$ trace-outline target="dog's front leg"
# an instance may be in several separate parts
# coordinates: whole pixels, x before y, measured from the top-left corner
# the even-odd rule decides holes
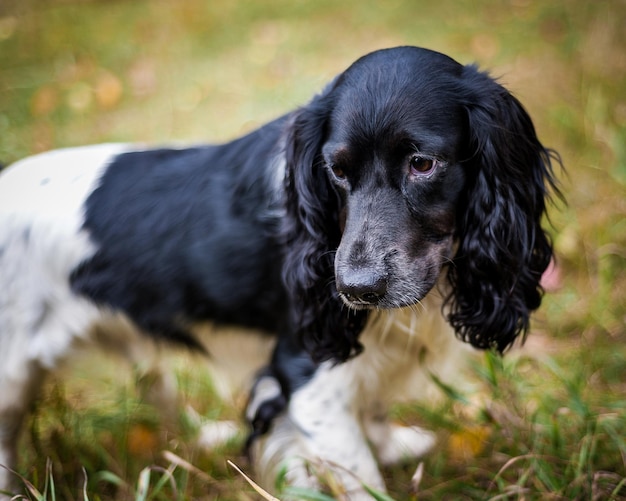
[[[366,435],[380,463],[384,465],[393,465],[404,461],[418,459],[430,452],[436,443],[436,437],[434,433],[417,426],[405,426],[390,422],[387,412],[382,412],[378,407],[367,412],[363,418],[363,427]]]
[[[363,488],[363,484],[380,491],[385,491],[385,485],[360,423],[359,407],[353,387],[351,362],[336,366],[322,364],[310,380],[291,395],[286,411],[276,418],[268,433],[254,443],[252,449],[253,461],[266,486],[271,486],[281,468],[286,467],[286,479],[289,484],[315,488],[319,486],[318,478],[331,474],[340,490],[345,493],[343,499],[355,500],[372,498]]]

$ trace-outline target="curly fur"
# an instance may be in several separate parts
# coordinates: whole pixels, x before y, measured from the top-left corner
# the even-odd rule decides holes
[[[485,74],[469,66],[464,73],[467,88],[462,98],[467,111],[469,136],[469,157],[466,163],[469,176],[466,198],[461,205],[466,209],[459,212],[457,235],[458,249],[448,275],[452,288],[450,321],[461,338],[482,349],[495,348],[501,352],[511,345],[520,334],[525,335],[529,326],[530,313],[540,306],[542,293],[540,280],[553,255],[551,243],[541,226],[549,190],[557,191],[551,161],[561,162],[556,153],[543,147],[537,138],[532,122],[519,101]]]

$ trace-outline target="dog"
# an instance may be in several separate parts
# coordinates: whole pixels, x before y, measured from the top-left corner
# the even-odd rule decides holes
[[[385,485],[378,465],[424,455],[435,442],[431,431],[391,424],[386,413],[394,402],[423,397],[430,375],[455,374],[473,349],[505,351],[528,331],[530,314],[541,305],[540,279],[554,252],[542,222],[551,193],[558,192],[553,166],[561,163],[558,154],[540,144],[530,117],[515,96],[475,65],[463,65],[442,54],[413,46],[375,51],[357,60],[307,104],[227,144],[150,149],[135,145],[109,144],[50,151],[15,163],[0,175],[0,460],[0,487],[10,486],[8,469],[16,466],[16,440],[24,418],[44,378],[83,345],[97,341],[142,358],[146,340],[184,345],[208,354],[215,364],[256,376],[246,413],[252,427],[249,444],[260,477],[271,483],[279,467],[287,463],[287,480],[299,485],[316,485],[305,461],[318,459],[335,468],[349,499],[366,498],[362,483],[384,492]],[[245,352],[259,355],[255,361],[244,358]]]

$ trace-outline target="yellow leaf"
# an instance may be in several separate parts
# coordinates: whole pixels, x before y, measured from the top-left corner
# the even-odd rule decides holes
[[[465,428],[451,435],[448,442],[448,446],[452,459],[461,461],[465,461],[478,455],[483,449],[489,436],[491,430],[486,426],[479,426],[477,425]]]

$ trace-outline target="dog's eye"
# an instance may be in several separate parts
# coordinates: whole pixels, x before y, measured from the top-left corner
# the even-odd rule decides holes
[[[335,177],[340,180],[344,180],[346,178],[346,174],[342,168],[335,164],[329,164],[329,167]]]
[[[410,170],[412,175],[421,175],[430,173],[433,169],[435,165],[435,161],[433,159],[421,156],[416,155],[411,157],[410,162]]]

